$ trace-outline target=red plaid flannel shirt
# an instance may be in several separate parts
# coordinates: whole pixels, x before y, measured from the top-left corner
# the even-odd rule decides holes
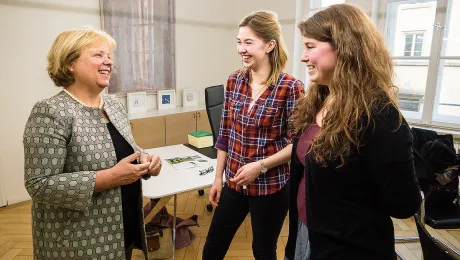
[[[215,147],[228,153],[225,172],[227,186],[239,192],[243,188],[229,181],[243,165],[269,157],[286,147],[291,141],[291,133],[288,133],[288,119],[292,112],[296,102],[304,93],[303,83],[286,73],[281,73],[276,84],[268,87],[249,111],[251,92],[248,72],[242,73],[235,71],[229,76],[225,92],[225,97],[219,133]],[[290,175],[289,164],[286,163],[268,170],[265,174],[260,174],[242,193],[253,196],[272,194],[279,190],[286,184]]]

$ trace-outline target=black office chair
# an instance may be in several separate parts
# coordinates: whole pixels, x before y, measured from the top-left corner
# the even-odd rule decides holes
[[[214,144],[215,144],[219,131],[220,124],[223,106],[224,100],[224,87],[221,83],[221,85],[212,86],[205,89],[205,99],[206,109],[212,132],[213,136]]]
[[[445,243],[439,239],[433,236],[429,233],[425,227],[425,208],[423,196],[422,192],[422,204],[419,212],[414,216],[420,240],[424,260],[443,260],[460,259],[460,254],[450,247]]]
[[[215,86],[207,87],[205,90],[205,103],[213,137],[213,144],[215,145],[217,137],[219,133],[220,122],[222,111],[224,99],[224,85],[217,85]],[[217,152],[215,148],[211,146],[212,151],[207,151],[208,157],[212,158],[216,158]],[[211,204],[207,204],[206,208],[210,213],[213,209],[213,206]],[[204,190],[198,190],[198,195],[203,196],[204,194]]]

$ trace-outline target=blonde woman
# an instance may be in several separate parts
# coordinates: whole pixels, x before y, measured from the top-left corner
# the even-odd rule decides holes
[[[301,59],[306,64],[312,84],[309,88],[305,97],[299,101],[293,118],[295,133],[291,163],[291,191],[289,237],[285,254],[287,259],[395,259],[394,232],[391,217],[407,218],[413,215],[419,207],[421,199],[413,164],[412,147],[412,136],[408,125],[397,108],[396,89],[392,81],[393,70],[391,57],[387,51],[382,35],[362,10],[346,3],[332,6],[316,13],[308,19],[299,23],[305,49]]]
[[[218,150],[216,179],[210,191],[209,200],[216,208],[203,251],[203,259],[216,260],[223,259],[236,232],[249,212],[251,216],[253,239],[253,252],[255,259],[276,259],[276,247],[279,234],[288,210],[288,198],[289,160],[291,152],[290,136],[288,129],[288,119],[295,106],[296,100],[303,95],[303,84],[283,71],[287,61],[287,54],[281,35],[280,26],[274,13],[259,10],[247,16],[240,24],[237,39],[237,51],[241,57],[244,68],[234,72],[229,76],[225,92],[225,99],[219,134],[215,145]],[[223,173],[225,169],[226,181],[223,188]]]
[[[55,85],[64,88],[61,92],[50,98],[37,102],[33,108],[25,128],[23,143],[25,156],[25,186],[33,200],[32,209],[33,251],[35,259],[131,259],[132,248],[142,249],[147,255],[146,241],[142,211],[142,195],[140,177],[160,174],[161,162],[158,156],[148,155],[137,146],[132,136],[129,122],[123,106],[117,99],[100,93],[108,86],[113,66],[112,55],[116,45],[115,40],[105,32],[88,29],[63,31],[55,40],[48,54],[48,72]]]

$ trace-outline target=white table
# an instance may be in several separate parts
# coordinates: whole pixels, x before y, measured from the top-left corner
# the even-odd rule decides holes
[[[153,199],[171,195],[174,195],[174,207],[173,230],[173,259],[175,259],[176,220],[176,210],[177,194],[188,191],[211,186],[214,182],[217,159],[211,159],[183,145],[174,145],[172,146],[168,146],[150,149],[145,149],[148,153],[160,156],[162,163],[162,168],[160,174],[157,176],[153,176],[147,180],[142,180],[143,196]],[[195,155],[200,155],[201,157],[209,160],[211,165],[214,167],[214,171],[205,175],[199,175],[199,171],[208,168],[208,166],[178,171],[165,160],[174,157],[191,156]]]

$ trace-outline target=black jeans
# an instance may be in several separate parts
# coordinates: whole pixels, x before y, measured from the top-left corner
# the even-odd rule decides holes
[[[285,185],[281,190],[273,194],[262,196],[247,196],[224,185],[218,207],[216,207],[203,251],[203,260],[219,260],[224,258],[235,234],[249,212],[251,215],[251,220],[253,236],[252,248],[255,259],[260,260],[276,260],[276,255],[277,241],[285,218],[287,214],[288,208],[289,185]]]

